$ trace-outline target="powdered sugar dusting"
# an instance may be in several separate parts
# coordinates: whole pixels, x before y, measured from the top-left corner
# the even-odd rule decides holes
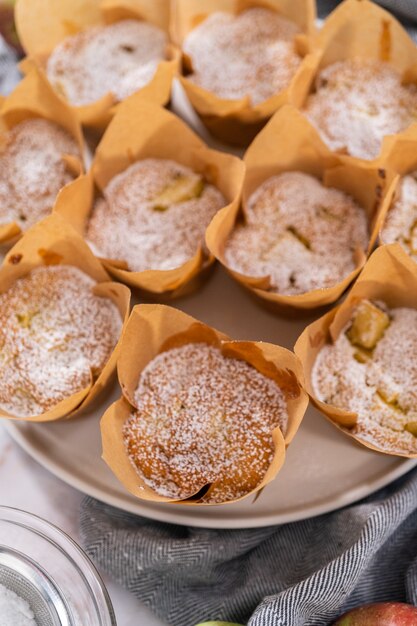
[[[393,202],[388,212],[383,226],[380,233],[380,237],[381,243],[400,243],[405,250],[413,259],[417,261],[417,172],[412,172],[402,178],[399,187],[397,196]]]
[[[278,426],[285,432],[287,419],[286,401],[282,392],[275,382],[261,374],[245,361],[224,357],[219,349],[205,344],[188,344],[160,354],[151,361],[141,374],[135,396],[136,410],[124,426],[124,436],[129,456],[136,469],[148,485],[161,495],[183,499],[191,496],[210,483],[214,489],[202,499],[206,502],[222,502],[245,495],[260,483],[272,460],[274,452],[271,431]]]
[[[111,92],[119,102],[150,82],[156,72],[159,62],[166,58],[167,35],[161,29],[144,21],[132,20],[123,20],[110,25],[91,27],[64,40],[54,49],[47,62],[47,75],[55,89],[74,105],[78,106],[90,104]]]
[[[92,290],[96,282],[77,268],[68,266],[48,266],[34,269],[28,276],[20,279],[6,292],[0,295],[0,407],[14,415],[23,417],[40,414],[54,407],[57,403],[89,385],[92,377],[96,379],[106,363],[117,342],[121,330],[122,322],[118,309],[109,299],[94,295]]]
[[[369,360],[360,363],[354,356],[358,349],[349,342],[346,332],[350,324],[341,333],[333,345],[325,345],[318,355],[312,373],[312,385],[317,398],[326,403],[357,414],[357,424],[350,432],[386,452],[404,454],[417,453],[417,438],[405,429],[406,424],[417,421],[417,368],[415,356],[417,349],[417,311],[409,308],[392,308],[388,313],[392,321],[377,344]]]
[[[0,583],[0,622],[2,626],[38,626],[34,614],[27,601]]]
[[[249,95],[253,104],[258,104],[287,87],[301,62],[300,56],[295,52],[294,37],[300,32],[296,24],[280,16],[276,12],[261,8],[252,8],[236,16],[222,12],[215,12],[188,34],[183,43],[183,50],[192,59],[193,73],[187,78],[223,99],[239,99]]]
[[[169,270],[179,267],[193,257],[199,246],[203,244],[205,231],[215,213],[226,204],[224,197],[215,187],[202,181],[204,187],[199,197],[173,203],[164,211],[154,209],[155,199],[166,187],[181,176],[187,176],[197,181],[201,178],[190,169],[173,161],[161,159],[146,159],[137,162],[112,179],[103,192],[103,196],[96,201],[87,228],[87,237],[96,252],[107,258],[125,260],[132,271],[157,270]]]
[[[271,291],[289,295],[301,294],[316,289],[330,287],[338,283],[355,268],[354,252],[358,247],[365,250],[368,239],[367,217],[364,211],[351,197],[336,189],[324,187],[317,179],[301,172],[286,172],[266,180],[249,198],[246,209],[246,223],[237,224],[226,243],[224,258],[228,267],[245,275],[256,277],[271,276]]]
[[[16,222],[23,231],[51,213],[58,191],[73,179],[73,175],[69,172],[63,160],[63,155],[71,155],[81,158],[76,141],[62,128],[56,124],[45,119],[35,118],[26,120],[15,126],[2,138],[3,144],[0,150],[0,225]]]
[[[306,103],[304,111],[311,122],[317,127],[323,139],[332,150],[352,155],[359,158],[372,159],[378,156],[384,136],[400,132],[416,121],[417,109],[417,88],[414,84],[402,85],[402,77],[392,66],[384,62],[356,58],[331,64],[319,73],[315,83],[316,92],[310,95]]]

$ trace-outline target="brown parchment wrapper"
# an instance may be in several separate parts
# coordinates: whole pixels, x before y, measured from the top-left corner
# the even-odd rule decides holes
[[[381,162],[383,162],[385,167],[393,173],[394,177],[382,203],[377,226],[378,228],[378,243],[381,244],[380,235],[388,213],[392,205],[398,197],[399,189],[403,177],[417,170],[417,124],[415,124],[399,135],[388,137],[384,145],[383,151],[381,155]]]
[[[257,105],[252,105],[249,96],[238,100],[229,100],[220,98],[213,93],[193,83],[184,76],[180,79],[188,98],[204,124],[214,136],[228,143],[241,146],[247,146],[274,113],[285,103],[299,101],[304,97],[311,73],[310,69],[302,63],[287,88]],[[231,13],[236,15],[250,8],[261,7],[275,11],[297,24],[302,32],[295,40],[295,48],[302,58],[312,49],[312,42],[315,29],[316,8],[313,0],[239,0],[213,0],[204,4],[199,0],[174,0],[171,15],[171,32],[174,41],[180,48],[187,34],[213,13],[220,11]],[[191,59],[183,55],[183,73],[191,69]]]
[[[409,35],[399,22],[387,11],[368,0],[345,0],[326,19],[323,27],[315,38],[314,52],[306,58],[303,85],[294,91],[298,97],[303,90],[305,97],[292,99],[291,103],[302,109],[308,96],[313,91],[317,74],[326,67],[337,62],[357,58],[369,59],[388,62],[401,74],[404,83],[417,83],[417,47]],[[382,141],[381,157],[387,138]],[[351,157],[354,161],[362,161],[362,159]],[[366,164],[371,161],[363,160]]]
[[[126,286],[111,281],[110,277],[75,230],[58,215],[52,215],[32,227],[16,244],[6,256],[0,268],[0,293],[4,293],[19,279],[38,267],[46,265],[70,265],[76,267],[91,277],[98,283],[94,289],[96,294],[111,299],[119,310],[124,328],[129,314],[130,292]],[[115,369],[120,347],[120,339],[96,381],[92,381],[88,387],[60,402],[52,409],[40,415],[23,417],[17,417],[0,409],[0,417],[36,422],[46,422],[70,417],[90,404],[109,382]]]
[[[417,266],[403,250],[399,244],[390,244],[379,248],[373,253],[356,282],[341,305],[336,307],[306,328],[297,341],[294,349],[303,364],[307,390],[315,406],[335,425],[346,434],[352,437],[361,444],[373,450],[414,459],[417,455],[393,453],[375,446],[359,438],[349,430],[357,423],[357,414],[340,409],[320,401],[315,395],[312,383],[312,370],[318,354],[325,344],[334,342],[346,326],[359,302],[364,299],[384,301],[390,308],[399,307],[417,308]]]
[[[103,448],[103,458],[120,481],[132,494],[142,499],[158,502],[171,502],[193,505],[207,504],[194,497],[183,500],[176,500],[161,496],[145,484],[132,465],[126,453],[122,429],[135,405],[133,399],[141,373],[148,363],[159,354],[170,349],[190,343],[207,343],[218,347],[224,355],[247,361],[263,374],[277,382],[286,397],[288,414],[288,426],[285,438],[278,427],[272,433],[275,449],[274,458],[262,482],[245,497],[260,490],[276,476],[285,460],[285,450],[294,437],[303,418],[308,402],[307,395],[303,388],[302,369],[298,360],[293,353],[281,347],[261,342],[233,341],[222,333],[178,310],[164,305],[137,305],[133,310],[123,335],[120,356],[118,360],[118,378],[124,395],[108,409],[101,421],[101,428]],[[223,504],[243,499],[239,498]]]
[[[395,176],[384,169],[339,158],[330,151],[321,140],[317,132],[301,113],[288,104],[277,112],[253,142],[247,151],[244,158],[246,172],[242,195],[243,207],[227,207],[218,212],[207,229],[206,240],[211,253],[220,261],[234,278],[265,304],[282,313],[314,309],[335,302],[359,273],[375,243],[380,205],[385,197],[385,190],[389,188]],[[336,188],[352,196],[366,212],[368,218],[370,239],[367,251],[358,249],[356,253],[356,268],[339,283],[332,287],[315,290],[298,295],[284,295],[270,291],[270,277],[252,277],[241,274],[229,268],[223,255],[228,238],[236,223],[244,218],[245,205],[252,193],[267,179],[286,171],[300,171],[318,178],[327,186]]]
[[[84,236],[92,206],[94,190],[99,194],[113,178],[136,161],[148,158],[172,159],[203,175],[208,182],[216,186],[222,193],[228,203],[226,209],[237,210],[239,203],[244,174],[244,166],[241,160],[231,155],[209,149],[197,135],[181,120],[164,109],[132,97],[121,104],[118,112],[109,126],[96,151],[91,170],[88,175],[73,183],[60,197],[55,210],[70,222]],[[104,267],[117,279],[146,293],[177,297],[198,284],[198,279],[215,261],[200,245],[191,259],[178,268],[171,270],[151,270],[136,272],[125,270],[121,259],[103,260]]]
[[[63,155],[63,159],[74,177],[80,176],[84,168],[82,161],[85,149],[81,127],[71,108],[58,97],[45,78],[35,67],[28,74],[8,97],[0,101],[0,150],[8,131],[18,124],[27,119],[34,118],[43,118],[55,123],[68,132],[78,144],[80,155],[79,159],[72,155]],[[15,242],[23,233],[16,222],[5,224],[0,224],[0,245],[8,246]]]
[[[20,40],[28,56],[21,64],[22,71],[26,73],[31,65],[36,64],[45,70],[47,59],[55,47],[65,38],[92,26],[112,23],[126,19],[144,20],[157,26],[168,33],[169,29],[169,0],[58,0],[18,0],[15,11],[16,25]],[[180,52],[169,42],[167,50],[166,60],[160,62],[156,72],[151,81],[135,93],[145,100],[161,105],[167,104],[170,100],[172,80],[179,70]],[[77,106],[69,104],[82,124],[101,133],[112,118],[119,105],[113,94],[109,93],[95,102],[87,105]]]

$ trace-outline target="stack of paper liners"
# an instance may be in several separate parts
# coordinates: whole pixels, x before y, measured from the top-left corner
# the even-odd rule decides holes
[[[0,102],[0,151],[6,133],[16,125],[27,119],[40,117],[55,123],[67,131],[74,139],[79,147],[80,155],[84,155],[84,142],[80,125],[71,108],[62,101],[55,93],[45,78],[35,67],[28,74],[19,84],[9,97]],[[14,222],[0,225],[0,245],[10,245],[20,237],[22,232],[18,224]],[[72,155],[63,155],[63,160],[68,168],[75,177],[80,176],[83,170],[83,163]]]
[[[388,12],[368,0],[345,0],[328,17],[315,39],[314,46],[314,52],[306,57],[304,64],[304,77],[308,83],[307,89],[303,86],[304,94],[301,100],[294,99],[290,102],[301,109],[304,105],[307,97],[314,89],[314,84],[318,73],[328,66],[337,62],[358,58],[362,59],[388,62],[397,70],[402,77],[403,83],[417,83],[417,47],[402,25]],[[385,139],[381,152],[384,150]]]
[[[338,299],[360,271],[373,247],[379,228],[379,209],[385,197],[385,190],[391,187],[394,175],[379,166],[372,166],[341,158],[331,153],[321,140],[318,134],[300,112],[288,105],[278,111],[253,142],[245,154],[246,174],[242,193],[243,207],[227,207],[218,212],[207,229],[206,238],[210,251],[226,268],[232,276],[267,306],[279,312],[293,314],[294,310],[310,310],[332,303]],[[316,177],[329,187],[334,187],[352,196],[366,212],[369,223],[369,244],[367,250],[358,249],[355,254],[356,268],[339,283],[332,287],[315,290],[298,295],[284,295],[270,291],[270,277],[248,277],[228,268],[224,258],[224,251],[227,240],[237,221],[244,218],[245,204],[253,192],[268,178],[286,171],[300,171]]]
[[[389,308],[402,307],[417,308],[417,266],[405,253],[398,243],[385,246],[381,246],[373,253],[355,284],[342,304],[329,312],[306,328],[296,343],[294,350],[303,364],[306,381],[306,388],[315,406],[336,426],[342,431],[355,439],[361,444],[369,448],[380,452],[393,453],[375,446],[352,434],[351,429],[357,422],[357,414],[346,411],[320,401],[315,395],[311,380],[312,370],[318,354],[324,345],[335,341],[351,319],[354,310],[362,299],[377,301],[383,301]],[[396,454],[398,456],[414,457],[417,455],[408,455]]]
[[[68,265],[76,267],[99,283],[94,288],[94,293],[110,299],[117,307],[125,326],[129,314],[130,300],[130,291],[126,286],[113,282],[79,235],[58,215],[52,215],[30,229],[9,252],[0,268],[0,293],[6,292],[18,279],[23,277],[38,267],[56,265]],[[120,347],[119,341],[105,366],[96,380],[91,382],[89,386],[60,402],[52,409],[42,414],[21,418],[0,410],[0,417],[36,422],[46,422],[70,417],[90,404],[109,382],[115,369]]]
[[[148,158],[172,159],[203,175],[206,180],[218,188],[229,203],[225,210],[237,211],[244,177],[244,164],[236,157],[209,149],[182,121],[164,109],[142,101],[134,95],[122,104],[98,146],[90,172],[67,187],[60,197],[55,210],[66,218],[80,233],[84,235],[94,199],[94,190],[100,193],[113,178],[136,161]],[[191,259],[178,268],[170,270],[151,270],[136,272],[125,270],[126,264],[114,259],[102,259],[104,266],[115,278],[150,295],[155,294],[176,297],[197,288],[214,261],[214,257],[205,253],[200,245]]]
[[[257,105],[252,105],[249,96],[238,100],[223,99],[193,83],[184,76],[180,80],[192,105],[209,131],[215,136],[224,141],[235,145],[246,146],[256,135],[275,112],[285,103],[301,103],[307,91],[312,73],[310,65],[302,63],[287,88]],[[174,0],[171,16],[171,31],[174,42],[181,47],[186,35],[211,14],[220,11],[237,14],[254,7],[262,7],[275,11],[298,25],[303,34],[297,36],[295,42],[297,52],[303,57],[312,49],[312,37],[315,31],[315,22],[316,12],[314,0],[231,0],[214,0],[204,3],[199,0]],[[183,54],[183,67],[185,72],[191,70],[191,60]],[[218,71],[223,71],[219,66]]]
[[[286,448],[295,436],[304,415],[308,402],[307,395],[303,389],[303,380],[302,369],[298,360],[293,353],[281,347],[261,342],[232,341],[227,336],[178,310],[164,305],[137,305],[133,310],[123,335],[120,356],[118,360],[118,376],[123,396],[109,408],[102,418],[101,427],[103,450],[103,458],[120,481],[132,494],[142,499],[158,502],[172,502],[197,505],[203,503],[194,497],[179,501],[161,496],[149,487],[136,472],[127,455],[122,430],[135,405],[133,398],[142,371],[151,360],[164,351],[190,343],[202,342],[219,348],[224,355],[246,361],[266,376],[275,380],[283,392],[287,401],[288,419],[287,434],[284,438],[279,428],[275,428],[272,433],[275,449],[274,458],[264,478],[254,491],[248,493],[245,497],[261,489],[275,477],[284,463]]]
[[[108,24],[127,19],[145,20],[167,32],[169,28],[169,2],[165,0],[58,0],[18,0],[15,12],[18,35],[28,56],[21,64],[21,68],[25,73],[34,62],[44,69],[47,59],[56,46],[65,38],[94,25]],[[137,92],[144,100],[163,105],[167,104],[170,100],[172,80],[178,71],[180,55],[175,46],[169,44],[167,51],[167,59],[159,63],[158,68],[152,80]],[[82,124],[98,131],[104,130],[118,106],[113,95],[109,93],[95,102],[84,106],[71,106]]]

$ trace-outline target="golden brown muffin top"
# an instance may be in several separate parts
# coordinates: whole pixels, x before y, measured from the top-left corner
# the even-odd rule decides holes
[[[63,158],[64,154],[82,158],[77,143],[66,130],[51,121],[40,118],[30,118],[16,125],[3,137],[0,149],[0,225],[16,222],[23,231],[51,213],[57,195],[61,188],[73,180],[74,176],[69,170]]]
[[[0,407],[13,415],[23,417],[40,414],[54,407],[58,402],[87,387],[96,379],[106,363],[118,340],[122,325],[120,313],[111,300],[94,294],[95,281],[77,268],[69,266],[50,266],[33,269],[27,276],[16,281],[11,288],[0,296]]]
[[[192,343],[160,353],[142,371],[134,398],[136,407],[124,428],[126,449],[133,464],[146,483],[160,495],[182,499],[193,496],[209,484],[213,488],[201,499],[205,502],[223,502],[243,496],[254,489],[262,480],[273,459],[274,447],[271,433],[278,425],[285,434],[287,418],[286,402],[283,393],[275,381],[266,377],[245,361],[223,356],[218,348],[202,343]]]
[[[417,348],[417,313],[415,309],[401,307],[389,309],[384,303],[363,300],[354,311],[351,319],[334,343],[324,346],[318,355],[312,373],[312,385],[318,399],[333,406],[357,414],[357,424],[349,431],[362,440],[386,452],[405,454],[417,453],[417,365],[415,356]]]
[[[198,247],[204,245],[204,233],[215,213],[226,204],[224,197],[213,185],[207,183],[201,175],[174,161],[163,159],[145,159],[137,162],[113,178],[103,191],[103,196],[96,201],[88,223],[86,236],[96,252],[104,257],[126,261],[131,271],[159,270],[170,270],[181,266],[196,254]]]

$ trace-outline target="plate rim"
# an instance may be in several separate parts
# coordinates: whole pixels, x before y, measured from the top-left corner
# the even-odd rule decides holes
[[[417,466],[417,459],[399,459],[399,464],[395,467],[376,479],[349,490],[338,497],[327,499],[324,503],[304,508],[300,506],[291,513],[282,514],[278,513],[264,514],[258,517],[250,518],[243,517],[224,519],[212,518],[208,516],[194,517],[187,513],[180,513],[176,510],[169,510],[169,505],[164,509],[154,509],[145,501],[139,500],[130,502],[109,493],[75,476],[69,471],[62,467],[32,444],[19,427],[19,423],[11,420],[3,420],[3,426],[10,437],[32,458],[52,474],[81,493],[129,513],[142,516],[156,521],[200,528],[219,529],[235,529],[258,528],[295,522],[332,512],[357,502],[395,481]]]

